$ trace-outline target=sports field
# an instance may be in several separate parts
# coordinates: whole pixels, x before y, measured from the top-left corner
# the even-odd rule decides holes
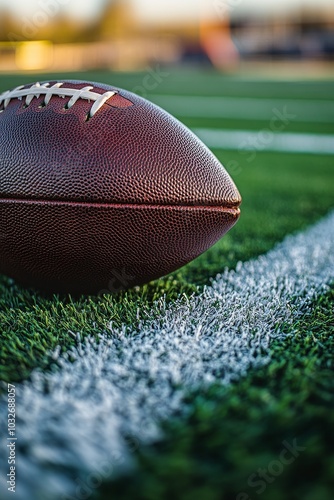
[[[202,256],[170,276],[127,292],[97,297],[44,296],[22,288],[6,277],[0,277],[1,381],[1,427],[7,429],[7,384],[15,385],[17,438],[17,500],[52,500],[81,498],[151,500],[175,498],[185,500],[251,499],[282,500],[332,500],[334,487],[334,380],[333,374],[334,320],[334,80],[276,80],[245,76],[226,76],[211,71],[177,70],[154,67],[142,73],[89,73],[54,75],[0,75],[0,93],[23,83],[69,79],[104,82],[139,93],[171,112],[200,136],[229,171],[243,198],[240,221],[224,238]],[[1,466],[0,498],[11,498],[6,485],[7,460]],[[6,456],[6,443],[2,440],[2,457]]]

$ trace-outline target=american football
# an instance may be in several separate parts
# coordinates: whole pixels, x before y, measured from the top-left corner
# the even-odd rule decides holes
[[[130,92],[103,84],[73,80],[47,82],[20,86],[0,94],[0,216],[2,237],[0,241],[0,271],[25,285],[52,292],[98,293],[104,290],[113,291],[112,282],[114,275],[126,275],[125,288],[145,283],[174,271],[204,252],[224,235],[237,222],[241,200],[238,190],[220,162],[192,132],[161,108]]]

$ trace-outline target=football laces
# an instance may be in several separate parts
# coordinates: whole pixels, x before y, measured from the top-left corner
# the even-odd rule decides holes
[[[89,113],[88,118],[92,118],[103,106],[107,101],[117,93],[116,91],[108,91],[102,94],[97,93],[92,91],[94,87],[92,86],[86,86],[80,89],[76,89],[63,87],[64,83],[59,82],[51,86],[50,83],[41,84],[37,82],[29,88],[24,88],[24,86],[20,86],[0,94],[0,106],[3,106],[2,112],[7,108],[12,99],[24,100],[24,106],[27,107],[30,105],[34,98],[38,98],[42,95],[46,96],[41,104],[41,107],[45,107],[49,104],[52,97],[56,96],[64,98],[68,97],[70,98],[66,104],[64,109],[70,109],[76,104],[79,99],[83,99],[93,103]]]

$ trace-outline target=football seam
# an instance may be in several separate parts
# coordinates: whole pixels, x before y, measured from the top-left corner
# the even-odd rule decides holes
[[[120,208],[155,209],[178,209],[223,211],[228,213],[239,214],[240,210],[238,206],[216,205],[190,205],[168,204],[136,203],[88,202],[75,201],[55,200],[47,200],[8,198],[0,198],[0,203],[23,204],[63,205],[67,206],[98,207],[109,208],[107,207]]]

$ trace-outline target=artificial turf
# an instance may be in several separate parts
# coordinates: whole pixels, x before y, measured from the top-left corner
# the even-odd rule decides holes
[[[334,380],[333,375],[334,327],[333,290],[317,301],[311,314],[302,318],[286,332],[286,337],[274,340],[271,346],[272,359],[267,366],[248,373],[247,377],[228,387],[214,386],[207,390],[189,393],[187,402],[193,409],[186,419],[176,419],[163,423],[165,436],[161,441],[148,447],[135,447],[134,453],[140,466],[130,475],[125,475],[95,491],[96,497],[101,500],[108,498],[146,500],[163,500],[173,498],[177,500],[248,500],[260,497],[269,500],[329,500],[333,499],[334,477],[334,438],[332,430],[334,425]],[[282,452],[293,447],[294,452]]]
[[[188,394],[193,410],[187,420],[164,421],[165,438],[153,446],[136,448],[133,453],[138,458],[138,467],[129,475],[104,484],[96,493],[100,500],[107,498],[128,499],[165,499],[199,500],[263,498],[270,500],[330,500],[334,477],[333,438],[333,335],[334,331],[333,291],[317,301],[310,316],[302,317],[285,338],[272,342],[272,362],[229,387],[213,386],[209,390]],[[50,369],[52,360],[49,354],[58,344],[65,350],[74,344],[77,331],[83,336],[101,332],[112,320],[116,327],[125,324],[134,326],[149,314],[159,314],[155,301],[165,293],[167,301],[172,302],[182,294],[198,293],[201,287],[225,267],[234,267],[239,260],[245,261],[267,251],[288,234],[304,229],[334,207],[333,189],[334,181],[333,156],[261,152],[257,150],[254,159],[245,151],[214,151],[234,178],[243,198],[242,215],[236,227],[209,251],[174,274],[145,286],[111,296],[74,298],[67,296],[44,297],[37,292],[23,289],[3,276],[0,280],[0,381],[15,383],[27,379],[34,368]],[[183,95],[217,95],[239,97],[294,99],[333,99],[333,85],[332,81],[300,82],[253,81],[242,78],[223,77],[211,71],[196,73],[166,71],[154,92]],[[205,118],[183,118],[186,124],[196,127],[261,130],[269,125],[263,120],[221,120]],[[294,439],[304,450],[276,476],[271,472],[269,480],[262,481],[263,493],[259,493],[258,468],[274,470],[272,463],[278,461],[285,442],[292,443]],[[104,72],[70,75],[74,78],[108,82],[130,90],[141,85],[146,74],[113,74]],[[30,75],[1,75],[0,92],[29,81],[71,78],[67,75]],[[333,133],[333,125],[328,123],[292,122],[286,132]]]
[[[35,366],[47,367],[50,359],[47,353],[59,344],[66,349],[75,341],[68,332],[79,332],[83,335],[105,329],[108,322],[112,320],[116,326],[126,323],[135,325],[143,316],[155,300],[165,293],[168,301],[174,300],[179,294],[195,292],[198,286],[206,284],[225,267],[234,267],[239,260],[245,261],[269,250],[276,243],[292,232],[304,228],[326,213],[332,205],[334,176],[331,157],[318,157],[316,168],[313,156],[264,153],[258,153],[256,161],[249,164],[231,152],[216,154],[227,164],[237,161],[241,164],[235,180],[243,196],[242,215],[238,223],[229,234],[207,252],[174,274],[145,286],[117,295],[98,298],[82,297],[78,299],[64,296],[44,297],[38,293],[25,290],[5,278],[0,279],[0,324],[2,335],[0,346],[0,380],[17,382],[27,377]]]

